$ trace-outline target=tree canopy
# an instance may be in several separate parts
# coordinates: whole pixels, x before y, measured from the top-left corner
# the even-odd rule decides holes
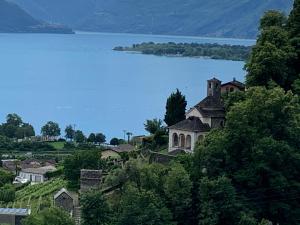
[[[50,121],[48,122],[41,128],[41,132],[43,136],[49,136],[56,137],[60,136],[61,132],[61,128],[60,130],[58,123],[52,122],[54,121]]]
[[[187,103],[184,95],[177,89],[175,93],[172,93],[168,99],[167,98],[166,108],[166,112],[164,120],[165,122],[168,126],[171,126],[185,119],[185,114]]]
[[[43,210],[37,214],[33,214],[24,219],[22,222],[23,225],[75,225],[75,224],[68,214],[62,210],[58,208],[50,208]]]

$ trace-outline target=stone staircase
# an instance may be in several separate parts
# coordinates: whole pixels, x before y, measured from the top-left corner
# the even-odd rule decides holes
[[[81,225],[81,208],[79,207],[75,207],[74,210],[74,218],[73,216],[76,225]]]

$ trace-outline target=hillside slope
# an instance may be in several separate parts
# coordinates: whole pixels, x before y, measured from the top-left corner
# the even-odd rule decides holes
[[[49,33],[71,33],[72,30],[63,26],[57,25],[52,25],[43,22],[39,20],[35,19],[17,5],[13,3],[4,0],[0,0],[0,32],[8,32],[6,33],[14,32],[18,33],[23,32]]]
[[[166,1],[158,0],[55,0],[10,0],[16,2],[29,12],[36,17],[47,21],[63,23],[72,27],[75,29],[92,31],[109,32],[145,33],[154,34],[189,35],[207,36],[253,38],[257,35],[257,28],[258,22],[264,11],[271,9],[278,9],[287,13],[291,8],[293,0],[197,0],[170,0]]]

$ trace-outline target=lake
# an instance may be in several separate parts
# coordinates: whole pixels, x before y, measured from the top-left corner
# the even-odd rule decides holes
[[[146,35],[93,33],[78,32],[74,35],[44,34],[0,34],[0,80],[0,120],[4,121],[7,113],[18,113],[24,121],[33,124],[37,133],[39,134],[41,126],[50,120],[58,122],[63,130],[67,124],[76,124],[76,128],[82,130],[87,134],[91,132],[103,132],[107,137],[108,141],[113,137],[123,138],[123,130],[129,131],[136,135],[145,134],[143,123],[146,119],[163,118],[165,111],[165,104],[168,96],[177,88],[185,95],[188,102],[188,107],[192,107],[206,95],[206,80],[214,76],[226,83],[234,78],[243,81],[245,74],[243,62],[192,58],[164,57],[112,51],[113,46],[128,46],[136,43],[152,41],[157,42],[190,42],[250,45],[254,44],[255,40],[224,39]]]

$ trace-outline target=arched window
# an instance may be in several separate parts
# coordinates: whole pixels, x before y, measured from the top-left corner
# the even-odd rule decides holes
[[[234,88],[232,86],[230,89],[230,92],[233,92],[234,90]]]
[[[180,134],[179,139],[180,143],[180,147],[183,148],[185,147],[185,136],[182,134]]]
[[[198,142],[202,141],[204,138],[204,136],[203,135],[199,135],[198,138]]]
[[[178,147],[179,142],[178,137],[178,136],[175,132],[173,135],[173,147]]]
[[[191,149],[191,137],[192,136],[188,135],[186,137],[186,149]]]

